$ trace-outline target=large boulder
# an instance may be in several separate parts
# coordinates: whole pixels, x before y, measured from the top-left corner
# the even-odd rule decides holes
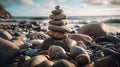
[[[7,18],[11,18],[11,14],[4,9],[0,3],[0,18],[7,19]]]
[[[86,34],[95,38],[101,36],[105,36],[109,34],[115,34],[120,33],[120,30],[119,30],[116,28],[112,26],[106,25],[108,24],[100,23],[90,23],[92,24],[87,24],[81,27],[80,28],[78,31],[78,33],[82,34]]]
[[[0,38],[0,64],[8,62],[10,59],[14,58],[14,56],[19,50],[19,48],[13,43],[9,41],[2,38]]]

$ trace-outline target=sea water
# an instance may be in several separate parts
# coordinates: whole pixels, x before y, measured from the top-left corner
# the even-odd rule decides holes
[[[68,25],[66,25],[70,27],[77,26],[82,26],[88,23],[91,23],[91,21],[94,22],[99,23],[97,22],[102,22],[107,24],[113,26],[120,28],[120,21],[119,19],[119,23],[118,21],[117,23],[113,21],[114,22],[108,22],[110,21],[106,22],[104,22],[111,19],[116,18],[120,19],[120,15],[119,17],[119,15],[114,15],[116,16],[113,15],[111,16],[68,16],[66,20],[68,21]],[[50,17],[44,16],[40,17],[12,17],[11,20],[14,20],[18,22],[8,22],[10,23],[6,22],[0,22],[0,23],[9,24],[13,24],[11,23],[16,24],[17,24],[22,21],[27,21],[28,22],[32,21],[36,21],[40,23],[43,27],[44,28],[48,28],[45,26],[48,26],[50,24],[48,23],[51,19],[48,18]]]

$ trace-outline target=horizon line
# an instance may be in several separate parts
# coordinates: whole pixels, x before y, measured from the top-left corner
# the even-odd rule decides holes
[[[67,17],[71,17],[84,16],[120,16],[120,15],[73,15],[75,16],[72,15],[71,16],[67,16]],[[48,16],[11,16],[14,17],[50,17]]]

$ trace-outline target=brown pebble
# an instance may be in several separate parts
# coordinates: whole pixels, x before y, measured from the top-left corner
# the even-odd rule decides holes
[[[91,62],[90,57],[88,54],[81,54],[79,55],[74,59],[79,63],[77,64],[79,64],[83,66],[84,66],[90,63]]]
[[[59,39],[63,39],[67,37],[67,34],[65,33],[60,33],[52,31],[48,31],[47,34],[52,37],[55,38]]]

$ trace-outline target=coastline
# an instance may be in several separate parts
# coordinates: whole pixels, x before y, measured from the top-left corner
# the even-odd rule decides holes
[[[32,19],[21,19],[17,20],[13,19],[8,19],[6,20],[1,20],[0,23],[0,35],[1,33],[0,38],[9,38],[4,40],[6,40],[6,41],[14,43],[14,47],[9,44],[6,44],[5,48],[12,48],[19,47],[19,50],[17,55],[13,60],[19,59],[20,61],[24,59],[25,59],[24,62],[29,62],[30,59],[34,59],[32,61],[37,60],[32,58],[36,58],[41,59],[48,61],[52,61],[49,63],[53,62],[55,65],[54,61],[52,60],[56,60],[58,62],[60,58],[63,58],[62,62],[69,60],[71,60],[78,64],[82,62],[87,66],[92,65],[92,67],[94,67],[94,65],[97,67],[99,64],[102,66],[111,64],[111,66],[117,64],[112,60],[111,60],[112,64],[107,60],[109,59],[113,59],[117,61],[119,64],[120,62],[116,58],[120,58],[119,52],[120,52],[119,48],[120,48],[119,44],[120,42],[120,31],[119,33],[118,35],[114,34],[110,34],[115,32],[112,31],[119,31],[119,30],[116,29],[112,30],[113,29],[112,26],[114,26],[120,29],[120,23],[116,22],[118,23],[112,22],[114,23],[107,23],[107,21],[104,25],[104,21],[96,20],[95,19],[91,21],[91,20],[70,19],[67,19],[68,22],[67,27],[59,31],[65,30],[69,31],[70,30],[66,28],[68,27],[74,31],[74,32],[67,33],[69,37],[66,38],[61,40],[61,39],[52,38],[52,37],[48,35],[48,28],[50,24],[49,23],[50,19],[42,19],[44,20],[38,19],[40,20]],[[88,35],[83,33],[83,34],[78,32],[82,26],[88,25],[91,24],[98,24],[98,26],[95,25],[86,27],[86,29],[83,28],[83,30],[89,29],[90,30],[85,32],[89,33]],[[17,62],[13,62],[15,61],[4,59],[8,61],[7,63],[11,65]],[[89,34],[93,34],[95,35],[99,34],[102,36],[98,37],[94,37],[89,35]],[[54,32],[55,37],[58,37],[64,33],[61,34]],[[0,66],[8,67],[7,66],[5,61],[5,65],[4,62],[2,65],[0,62]],[[14,52],[10,52],[6,51],[7,54],[10,54]],[[4,49],[0,49],[1,52],[5,51]],[[78,56],[74,57],[75,52]],[[102,61],[107,61],[103,63],[105,64],[100,64],[102,63]],[[54,55],[57,59],[53,57],[50,56]],[[4,53],[2,57],[6,57]],[[84,60],[80,58],[82,58],[87,58]],[[70,64],[75,64],[72,62],[70,62]],[[112,28],[110,28],[106,25],[108,25]],[[3,48],[3,46],[0,46],[1,47]],[[105,34],[105,35],[103,34],[104,32]],[[8,50],[11,51],[11,49]],[[60,56],[60,57],[56,57],[58,56]],[[2,42],[5,43],[4,41]],[[67,45],[69,46],[64,46]],[[11,47],[6,47],[9,46]],[[53,51],[51,50],[54,49]],[[81,54],[80,56],[78,55]],[[115,58],[113,57],[116,56]],[[23,61],[21,64],[22,65]],[[119,19],[118,17],[117,19]],[[111,20],[110,18],[109,20]],[[61,25],[60,27],[62,27]],[[0,45],[2,45],[1,43]],[[57,52],[58,50],[58,54]],[[114,56],[112,56],[113,54]],[[106,35],[107,34],[109,35]],[[112,49],[113,48],[115,49]],[[47,50],[44,50],[45,49]],[[59,54],[60,53],[62,54]],[[84,61],[86,62],[83,62]],[[9,63],[10,62],[12,63]],[[29,66],[29,63],[28,64]],[[85,64],[86,63],[88,64]]]

